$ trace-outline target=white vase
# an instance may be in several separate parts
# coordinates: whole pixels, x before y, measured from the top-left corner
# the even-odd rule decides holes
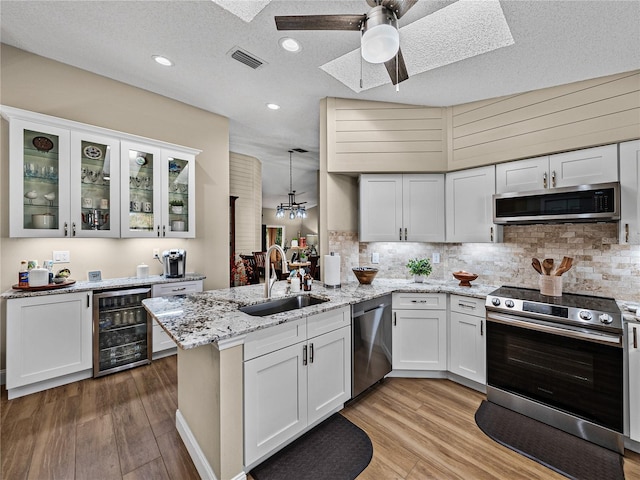
[[[414,275],[414,282],[417,283],[423,283],[425,279],[425,276],[423,275]]]

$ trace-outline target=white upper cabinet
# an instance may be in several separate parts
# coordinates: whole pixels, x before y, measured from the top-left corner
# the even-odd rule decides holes
[[[496,165],[496,183],[497,193],[503,193],[518,192],[579,185],[605,183],[618,181],[618,157],[616,145],[606,145],[606,146],[590,148],[511,162]]]
[[[621,214],[619,240],[620,244],[640,244],[640,141],[636,140],[620,144],[620,170],[621,204]]]
[[[492,197],[495,192],[495,166],[488,166],[448,173],[446,175],[446,242],[496,242],[500,241],[501,228],[493,224]]]
[[[394,242],[401,241],[424,242],[444,242],[444,174],[366,174],[360,176],[360,241],[381,241]]]
[[[70,140],[70,132],[59,127],[20,119],[10,121],[10,179],[9,183],[10,197],[10,237],[63,237],[71,235],[70,199],[70,166],[69,162]]]
[[[119,142],[117,138],[82,132],[71,131],[71,236],[80,237],[120,237],[120,159]]]
[[[9,121],[10,181],[10,237],[178,237],[195,238],[195,157],[200,151],[137,136],[14,108],[1,106],[2,116]]]

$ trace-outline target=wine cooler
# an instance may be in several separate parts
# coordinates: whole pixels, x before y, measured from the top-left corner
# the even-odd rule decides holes
[[[134,288],[136,289],[116,290],[94,294],[93,329],[94,377],[98,377],[130,368],[150,363],[151,359],[151,329],[150,320],[142,304],[142,300],[150,296],[150,288]]]

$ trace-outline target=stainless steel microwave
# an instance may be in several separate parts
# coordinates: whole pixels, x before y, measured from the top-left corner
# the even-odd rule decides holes
[[[551,223],[604,222],[618,221],[620,217],[620,182],[586,185],[493,195],[493,220],[495,224],[528,224]]]

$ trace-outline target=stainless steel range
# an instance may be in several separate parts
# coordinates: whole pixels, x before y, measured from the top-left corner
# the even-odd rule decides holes
[[[620,453],[624,453],[624,397],[623,336],[622,315],[614,299],[584,295],[567,294],[557,297],[544,296],[537,290],[513,287],[501,287],[488,295],[486,300],[487,338],[487,396],[488,400]]]

